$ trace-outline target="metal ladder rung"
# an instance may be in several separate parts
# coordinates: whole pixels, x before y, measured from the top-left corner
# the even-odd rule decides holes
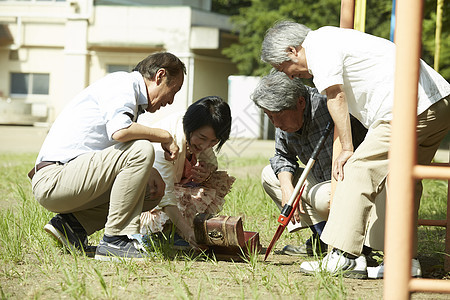
[[[430,279],[416,278],[412,278],[409,283],[410,291],[413,292],[428,292],[445,293],[449,293],[450,287],[450,281],[448,281],[440,279]]]
[[[418,221],[418,225],[423,226],[436,226],[447,227],[447,220],[439,220],[425,219],[421,219],[419,220]]]
[[[446,180],[450,179],[450,166],[449,168],[447,163],[447,167],[443,166],[431,166],[417,165],[413,166],[412,174],[415,179],[441,179]]]

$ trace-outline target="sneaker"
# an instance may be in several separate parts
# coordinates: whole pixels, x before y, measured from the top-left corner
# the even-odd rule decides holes
[[[382,279],[384,276],[384,262],[379,265],[380,266],[372,267],[368,267],[367,270],[368,274],[368,278],[373,279]],[[414,278],[421,278],[422,276],[421,266],[419,260],[413,258],[412,261],[411,272],[411,276]]]
[[[101,240],[96,250],[95,257],[96,260],[105,261],[117,261],[134,259],[137,260],[142,260],[150,257],[145,248],[141,245],[139,241],[133,238],[129,238],[128,236],[121,236],[113,242],[109,242],[105,241],[105,237]]]
[[[293,256],[308,256],[308,246],[311,250],[312,253],[312,246],[308,245],[305,243],[299,246],[290,245],[286,245],[282,250],[282,254]]]
[[[85,230],[75,217],[71,214],[57,214],[44,226],[44,230],[48,233],[65,247],[72,251],[82,251],[88,255],[95,253],[95,247],[89,246],[88,243],[88,238],[87,234]]]
[[[282,250],[282,254],[293,256],[311,256],[325,254],[327,251],[327,246],[324,242],[316,243],[316,249],[314,250],[310,239],[308,239],[305,243],[299,246],[290,245],[286,245]]]
[[[303,262],[300,266],[300,272],[307,274],[313,274],[324,271],[332,275],[336,275],[342,272],[343,276],[348,278],[359,279],[368,279],[367,270],[367,264],[366,257],[362,255],[356,258],[350,258],[345,256],[343,252],[337,249],[334,249],[329,253],[320,261]]]

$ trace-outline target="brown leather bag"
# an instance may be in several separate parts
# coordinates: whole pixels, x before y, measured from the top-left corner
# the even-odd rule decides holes
[[[243,229],[243,223],[241,217],[236,217],[219,215],[203,214],[197,214],[194,220],[194,231],[197,243],[200,245],[205,245],[216,254],[232,256],[239,256],[243,255],[247,256],[251,253],[255,252],[258,253],[261,251],[262,247],[259,240],[259,233],[255,232],[245,231]]]

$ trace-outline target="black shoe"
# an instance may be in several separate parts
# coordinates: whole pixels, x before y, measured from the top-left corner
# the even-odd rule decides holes
[[[88,245],[88,239],[87,234],[85,230],[75,217],[71,214],[57,214],[44,226],[44,230],[48,233],[64,246],[72,251],[76,251],[77,250],[85,252],[87,256],[93,251],[93,247]]]
[[[307,251],[308,245],[305,243],[299,246],[290,245],[286,245],[282,250],[282,253],[286,255],[295,256],[308,256],[308,249]],[[309,246],[311,249],[312,252],[312,248],[309,244]]]
[[[319,256],[327,254],[328,249],[328,245],[320,240],[321,239],[313,239],[312,237],[306,242],[307,246],[307,252],[308,256]]]
[[[105,261],[117,261],[133,259],[140,260],[146,259],[151,257],[147,252],[143,246],[135,239],[131,239],[126,236],[118,236],[106,237],[104,236],[96,250],[95,257],[96,260]],[[109,242],[104,240],[115,240]]]
[[[303,244],[299,246],[287,245],[283,248],[282,253],[286,255],[297,256],[314,256],[315,254],[319,256],[326,253],[327,251],[327,245],[319,240],[314,240],[315,246],[315,251],[313,248],[313,242],[311,242],[311,238],[310,238]]]
[[[175,231],[174,238],[174,242],[173,246],[175,250],[188,250],[192,249],[192,246],[186,241],[177,233]]]

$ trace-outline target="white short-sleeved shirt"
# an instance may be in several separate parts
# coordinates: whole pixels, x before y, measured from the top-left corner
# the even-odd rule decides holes
[[[92,84],[75,97],[63,110],[54,122],[43,144],[37,159],[36,164],[42,161],[59,161],[65,163],[84,153],[102,150],[117,143],[112,137],[113,133],[121,129],[128,127],[137,120],[138,114],[142,113],[148,105],[147,89],[142,75],[138,72],[127,73],[123,72],[115,72],[108,75]]]
[[[302,45],[305,50],[308,68],[313,77],[314,84],[321,93],[325,93],[325,89],[331,86],[339,84],[343,85],[350,113],[354,116],[367,128],[381,120],[391,120],[394,94],[395,56],[395,44],[387,40],[351,29],[345,29],[333,27],[323,27],[317,30],[309,32]],[[418,91],[418,115],[434,103],[450,94],[450,84],[440,75],[420,59],[420,75]]]

